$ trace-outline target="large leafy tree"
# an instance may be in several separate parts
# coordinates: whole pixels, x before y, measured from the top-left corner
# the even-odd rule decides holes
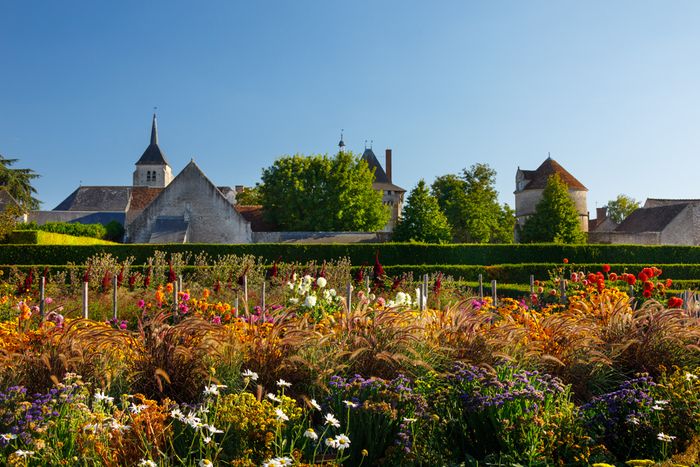
[[[514,211],[507,204],[501,205],[498,201],[498,193],[495,188],[496,172],[486,164],[475,164],[468,169],[464,169],[461,176],[451,174],[438,177],[432,185],[432,192],[451,225],[452,237],[454,242],[487,243],[511,243],[513,239],[513,230],[515,223]]]
[[[608,216],[615,222],[619,224],[634,211],[640,207],[640,203],[633,198],[623,194],[619,194],[616,199],[608,202],[607,207]]]
[[[0,154],[0,187],[8,192],[18,202],[20,211],[25,212],[39,208],[40,204],[39,200],[35,198],[36,190],[32,185],[32,181],[40,176],[30,169],[14,168],[12,167],[19,159],[8,159]]]
[[[417,241],[431,243],[445,243],[450,241],[451,233],[449,224],[438,203],[437,199],[431,195],[424,180],[420,180],[416,187],[410,192],[403,210],[402,217],[394,231],[393,240],[398,241]]]
[[[382,200],[382,193],[372,189],[374,177],[366,162],[349,152],[342,152],[332,157],[322,155],[304,156],[300,155],[280,157],[273,165],[263,170],[262,183],[259,187],[260,200],[267,220],[288,231],[374,231],[382,229],[389,219],[390,213]]]
[[[535,208],[535,212],[527,220],[522,229],[521,241],[525,242],[585,243],[586,239],[585,234],[581,229],[580,218],[574,202],[569,193],[568,187],[558,174],[550,176],[543,191],[542,198]]]

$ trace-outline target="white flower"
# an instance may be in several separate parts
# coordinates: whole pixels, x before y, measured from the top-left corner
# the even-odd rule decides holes
[[[213,463],[209,460],[207,459],[203,459],[199,461],[198,466],[201,467],[213,467]]]
[[[350,439],[344,434],[339,434],[335,439],[335,441],[337,445],[337,449],[339,450],[343,450],[346,448],[350,446]]]
[[[318,434],[312,429],[314,428],[308,428],[304,433],[304,435],[303,436],[307,438],[313,440],[311,441],[316,441],[318,438]]]
[[[203,427],[207,429],[211,434],[214,434],[223,433],[223,430],[218,429],[212,425],[204,425]]]
[[[657,435],[657,439],[663,442],[669,442],[673,441],[677,437],[665,434],[662,432],[661,432]]]
[[[33,451],[18,450],[14,452],[14,455],[24,458],[24,457],[28,457],[34,455],[35,452]]]
[[[294,289],[294,284],[291,282],[287,282],[287,284],[286,284],[289,289],[292,290]]]
[[[311,399],[310,402],[311,406],[315,409],[320,411],[321,409],[320,405],[319,405],[315,399]]]
[[[408,423],[412,423],[417,421],[417,419],[415,418],[403,418],[403,421]]]
[[[147,459],[141,459],[137,465],[140,467],[157,467],[157,463],[151,460]]]
[[[664,406],[668,404],[669,401],[667,400],[657,400],[656,399],[655,404]]]
[[[299,300],[298,298],[290,298],[289,301],[289,303],[294,305],[297,304],[298,304]]]
[[[289,466],[293,465],[293,460],[289,457],[279,457],[274,459],[279,463],[279,465],[283,467],[285,466]]]
[[[96,402],[105,402],[109,404],[113,403],[114,398],[106,395],[103,391],[98,390],[97,392],[96,390],[94,397]]]
[[[206,444],[209,444],[212,440],[212,438],[208,436],[206,436],[203,438],[203,442]]]
[[[279,403],[283,402],[278,397],[271,393],[268,393],[267,396],[269,399],[275,402]]]
[[[133,414],[138,414],[140,413],[148,407],[144,404],[141,404],[137,405],[133,403],[129,406],[129,411]]]
[[[314,295],[307,295],[303,304],[303,306],[308,307],[306,308],[311,308],[315,306],[317,302],[317,297]]]
[[[326,445],[332,448],[336,449],[338,448],[338,444],[336,438],[326,438],[325,441]]]
[[[7,433],[5,434],[0,435],[0,439],[2,439],[6,441],[10,441],[16,439],[18,435],[10,433]]]
[[[685,377],[686,380],[689,381],[695,380],[699,377],[694,374],[689,372],[686,372]]]
[[[359,405],[358,404],[351,401],[345,400],[342,402],[349,408],[355,408]]]
[[[126,425],[124,425],[115,420],[112,420],[110,424],[110,428],[121,433],[130,429],[130,427]]]
[[[325,424],[327,425],[331,425],[337,428],[341,427],[340,426],[340,423],[337,418],[335,418],[333,414],[329,413],[328,412],[325,416]]]
[[[195,416],[194,412],[187,413],[189,414],[180,420],[194,428],[198,428],[202,426],[200,418]]]
[[[324,288],[327,284],[327,280],[323,277],[319,277],[316,281],[316,285],[320,288]]]
[[[278,459],[271,459],[266,461],[260,466],[263,467],[280,467],[280,463],[276,460]]]
[[[219,389],[222,388],[226,388],[226,386],[224,385],[211,384],[211,385],[205,387],[204,391],[204,395],[207,396],[217,396],[220,394]]]
[[[289,420],[288,416],[280,409],[278,407],[275,411],[277,418],[278,421],[287,421]]]
[[[283,379],[279,379],[276,383],[277,386],[280,387],[291,387],[291,383],[288,382]]]
[[[247,378],[253,381],[257,381],[259,377],[259,375],[255,372],[251,371],[250,369],[246,369],[242,374],[243,378]]]
[[[627,419],[628,422],[633,424],[635,425],[639,425],[640,423],[640,421],[638,417],[633,416],[629,416]]]
[[[88,424],[83,427],[83,432],[89,432],[96,433],[100,430],[101,426],[96,423],[94,424]]]
[[[182,421],[184,419],[184,415],[179,408],[176,408],[171,411],[170,416],[175,419]]]

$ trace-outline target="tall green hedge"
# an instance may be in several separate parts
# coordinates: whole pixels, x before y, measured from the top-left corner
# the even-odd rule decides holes
[[[0,264],[64,264],[68,262],[81,263],[91,256],[103,252],[110,253],[119,258],[134,256],[137,264],[145,262],[155,251],[205,253],[214,258],[229,254],[258,256],[271,263],[279,258],[286,262],[315,260],[320,261],[348,257],[354,265],[373,264],[376,251],[383,265],[488,265],[534,263],[548,263],[561,264],[565,257],[572,263],[594,264],[609,263],[654,265],[659,264],[700,264],[700,247],[620,245],[556,245],[552,244],[502,245],[440,245],[387,243],[383,244],[262,244],[230,245],[206,244],[171,244],[165,245],[131,244],[75,246],[70,247],[50,245],[0,245]]]

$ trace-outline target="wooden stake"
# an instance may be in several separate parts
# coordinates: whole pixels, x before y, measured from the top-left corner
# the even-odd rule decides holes
[[[346,289],[346,303],[348,311],[352,310],[351,309],[352,303],[352,287],[351,283],[348,283]]]
[[[479,287],[478,285],[479,295],[479,297],[482,302],[484,297],[483,282],[483,275],[479,273],[478,278]]]
[[[491,281],[492,291],[492,298],[493,306],[496,307],[498,306],[497,287],[497,283],[496,279]]]
[[[82,299],[82,315],[84,319],[88,319],[89,315],[88,308],[88,289],[89,283],[87,282],[83,282]]]
[[[115,274],[112,278],[113,292],[113,318],[116,322],[118,318],[118,305],[117,301],[118,289],[118,279],[116,275]]]

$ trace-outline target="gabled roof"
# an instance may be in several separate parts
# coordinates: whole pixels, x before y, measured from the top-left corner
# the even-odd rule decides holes
[[[186,243],[189,227],[189,222],[185,221],[183,216],[159,216],[156,220],[148,243]]]
[[[628,233],[655,232],[662,232],[690,203],[675,204],[660,206],[649,208],[639,208],[632,212],[614,231]]]
[[[126,211],[128,207],[130,195],[128,186],[81,186],[53,209],[56,211]]]
[[[677,204],[700,204],[700,199],[665,199],[651,198],[647,198],[644,204],[643,208],[649,208],[661,206],[665,206]]]
[[[535,171],[527,170],[521,170],[525,180],[529,180],[522,190],[544,189],[550,176],[558,174],[570,189],[584,191],[588,191],[586,187],[552,158],[548,157]]]
[[[390,190],[394,191],[405,192],[406,190],[392,183],[389,179],[385,171],[379,162],[376,156],[373,152],[371,148],[366,148],[361,158],[361,159],[366,161],[370,170],[374,170],[374,177],[373,188],[376,190]]]
[[[140,158],[136,163],[136,165],[169,165],[163,153],[158,145],[158,136],[156,115],[154,113],[153,117],[150,143]]]

